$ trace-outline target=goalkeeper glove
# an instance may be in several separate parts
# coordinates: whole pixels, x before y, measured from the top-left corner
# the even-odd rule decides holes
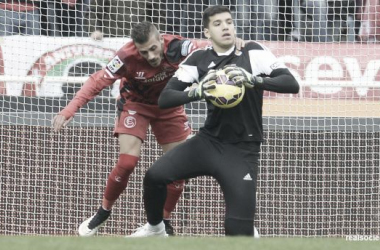
[[[262,84],[263,82],[263,78],[258,76],[254,76],[243,68],[233,65],[226,65],[223,69],[223,70],[229,78],[230,79],[235,82],[236,85],[239,86],[243,85],[248,88],[252,88],[256,85]]]
[[[194,87],[189,90],[188,95],[190,97],[194,99],[195,100],[200,100],[204,98],[206,98],[207,99],[210,95],[205,91],[207,90],[214,89],[216,88],[215,83],[216,85],[216,77],[217,79],[216,71],[214,70],[210,70],[207,74],[202,81],[200,81],[197,87]]]

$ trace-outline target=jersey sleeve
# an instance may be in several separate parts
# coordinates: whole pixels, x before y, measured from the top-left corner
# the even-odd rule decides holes
[[[199,82],[199,73],[197,65],[203,53],[201,52],[204,50],[197,50],[195,51],[194,51],[180,64],[178,69],[175,73],[174,77],[183,82],[191,83],[198,82]]]
[[[248,52],[250,64],[252,70],[252,74],[255,75],[268,76],[263,78],[263,83],[257,86],[263,90],[270,91],[280,93],[299,93],[299,85],[297,81],[285,65],[281,62],[274,56],[270,50],[260,43],[255,42],[248,45]]]
[[[285,69],[287,68],[284,63],[278,60],[274,55],[268,48],[261,44],[256,42],[252,42],[247,44],[248,53],[252,71],[253,76],[254,75],[259,75],[263,74],[265,75],[269,75],[271,74],[273,70],[278,69],[284,68]]]
[[[76,94],[72,101],[59,113],[67,118],[73,117],[79,108],[80,108],[91,100],[99,94],[102,90],[111,85],[117,80],[122,78],[126,71],[126,53],[122,47],[116,54],[113,59],[109,61],[105,68],[91,75],[81,88]]]
[[[65,108],[59,113],[67,118],[67,119],[73,117],[79,108],[80,108],[91,100],[101,92],[105,88],[113,84],[117,79],[122,78],[118,75],[109,75],[105,68],[93,74],[89,78],[84,84],[81,89],[77,92],[75,96]]]
[[[208,47],[206,46],[211,46],[212,44],[209,40],[199,39],[195,39],[191,40],[191,41],[193,45],[190,49],[189,52],[189,54],[194,51],[198,49]]]
[[[208,40],[200,40],[192,39],[194,40],[186,39],[181,39],[177,38],[170,42],[167,52],[167,56],[170,62],[180,62],[183,60],[194,51],[200,48],[206,47],[207,46],[211,44]]]
[[[199,74],[197,64],[198,58],[202,57],[203,53],[202,50],[197,50],[192,53],[180,64],[178,69],[173,76],[169,81],[166,86],[161,93],[158,102],[159,108],[169,108],[178,106],[194,101],[194,97],[191,97],[188,95],[188,91],[183,91],[188,87],[189,87],[195,82],[199,82]]]

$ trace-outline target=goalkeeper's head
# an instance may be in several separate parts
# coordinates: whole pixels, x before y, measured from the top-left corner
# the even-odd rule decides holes
[[[231,13],[228,7],[219,5],[209,7],[204,11],[203,15],[203,19],[204,33],[206,38],[210,39],[213,45],[214,51],[222,53],[228,51],[235,43],[235,39],[236,35],[234,23]]]
[[[160,66],[163,58],[164,48],[164,41],[162,36],[157,29],[155,25],[149,22],[144,21],[144,22],[139,23],[135,26],[133,28],[131,32],[131,37],[136,47],[140,54],[152,67],[156,67]]]

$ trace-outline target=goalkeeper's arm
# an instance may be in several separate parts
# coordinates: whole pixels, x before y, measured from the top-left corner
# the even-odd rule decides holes
[[[250,73],[243,68],[232,65],[227,65],[223,69],[228,76],[238,85],[244,84],[245,87],[250,88],[259,88],[264,90],[271,91],[279,93],[299,93],[299,85],[297,81],[288,69],[284,68],[275,69],[271,72],[270,76],[265,78],[260,76],[255,76]]]
[[[210,70],[202,80],[196,86],[188,86],[192,83],[181,81],[175,76],[169,80],[169,82],[161,93],[158,102],[159,108],[169,108],[178,106],[194,101],[200,100],[204,98],[207,99],[209,95],[206,90],[213,89],[215,88],[216,79],[216,75],[215,70]],[[189,87],[189,91],[183,91]]]
[[[280,68],[282,69],[277,69],[273,70],[269,77],[265,78],[263,78],[263,82],[261,86],[260,87],[264,90],[280,93],[289,93],[296,94],[298,93],[300,88],[299,84],[295,78],[288,69]]]
[[[158,100],[158,104],[160,108],[164,109],[178,106],[194,101],[193,97],[189,96],[187,91],[184,91],[190,84],[186,82],[181,81],[176,77],[172,77],[169,81],[166,86],[162,91]]]

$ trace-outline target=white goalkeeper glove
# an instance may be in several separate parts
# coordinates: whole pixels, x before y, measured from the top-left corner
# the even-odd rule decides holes
[[[254,76],[250,73],[244,69],[235,65],[226,65],[223,69],[223,70],[229,78],[230,79],[238,86],[239,86],[243,85],[248,88],[252,88],[256,85],[264,83],[263,82],[263,78],[258,76]]]
[[[195,100],[200,100],[204,98],[206,99],[211,96],[208,94],[206,90],[214,89],[216,88],[215,83],[216,85],[216,77],[217,79],[216,71],[214,70],[210,70],[204,78],[199,83],[197,87],[193,87],[189,90],[188,95],[190,97],[194,99]]]

